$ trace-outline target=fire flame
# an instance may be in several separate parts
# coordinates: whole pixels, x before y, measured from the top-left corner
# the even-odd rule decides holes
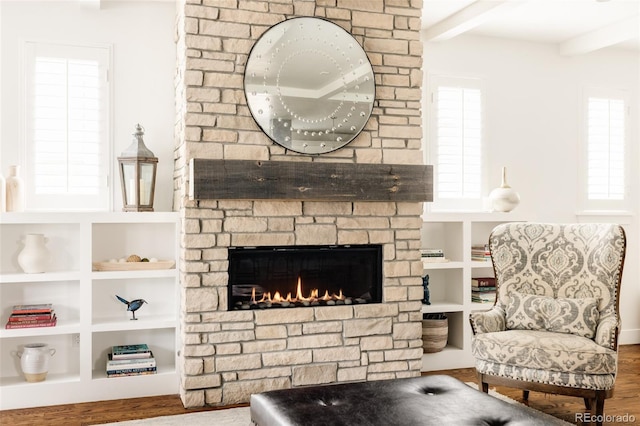
[[[255,287],[252,289],[251,300],[251,304],[266,302],[275,303],[280,303],[287,302],[291,303],[300,302],[312,302],[320,300],[325,301],[336,300],[345,300],[342,290],[339,291],[339,295],[334,294],[330,295],[326,289],[323,296],[319,297],[319,289],[313,289],[309,292],[309,296],[305,297],[303,294],[301,279],[299,276],[298,278],[295,298],[292,298],[291,293],[287,293],[286,298],[283,298],[279,291],[276,291],[272,297],[270,292],[265,292],[260,300],[256,300]]]

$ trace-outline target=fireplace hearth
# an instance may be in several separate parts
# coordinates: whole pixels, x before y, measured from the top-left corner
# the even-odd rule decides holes
[[[381,303],[382,275],[382,245],[332,245],[330,246],[280,246],[258,247],[233,247],[229,249],[229,310],[269,309],[278,308],[326,306],[377,303]]]

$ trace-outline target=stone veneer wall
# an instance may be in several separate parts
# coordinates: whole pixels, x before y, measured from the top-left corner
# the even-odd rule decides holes
[[[188,198],[188,163],[191,158],[347,162],[390,164],[421,164],[421,60],[420,23],[422,0],[278,0],[272,1],[226,0],[179,0],[177,13],[176,130],[174,208],[182,213],[180,276],[182,296],[180,361],[182,401],[186,407],[246,403],[253,392],[314,384],[396,378],[419,375],[422,363],[421,330],[422,266],[419,252],[422,203],[368,202],[305,202],[289,200],[257,201],[212,200],[193,201]],[[330,19],[354,35],[367,52],[376,75],[376,101],[371,119],[357,139],[338,151],[320,156],[308,156],[286,151],[263,134],[250,116],[243,90],[243,71],[250,49],[259,36],[271,26],[293,16],[316,16]],[[227,311],[228,246],[261,245],[353,244],[383,244],[383,303],[359,306],[297,308],[266,311]]]

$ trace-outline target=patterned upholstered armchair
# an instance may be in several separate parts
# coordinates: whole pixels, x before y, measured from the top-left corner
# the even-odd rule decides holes
[[[512,223],[497,226],[492,232],[489,241],[497,288],[497,301],[490,311],[472,313],[470,318],[473,331],[472,347],[480,388],[487,393],[489,383],[522,389],[525,402],[530,390],[581,397],[593,416],[603,415],[605,399],[612,396],[616,375],[619,326],[619,293],[626,248],[626,237],[623,229],[619,225],[599,224],[566,224]]]

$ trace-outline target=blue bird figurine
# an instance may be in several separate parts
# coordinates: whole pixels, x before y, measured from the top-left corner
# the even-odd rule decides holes
[[[123,303],[127,305],[127,311],[131,311],[133,316],[130,320],[138,320],[135,316],[135,311],[136,311],[145,303],[149,303],[142,299],[136,299],[130,302],[117,295],[116,294],[117,299]]]

